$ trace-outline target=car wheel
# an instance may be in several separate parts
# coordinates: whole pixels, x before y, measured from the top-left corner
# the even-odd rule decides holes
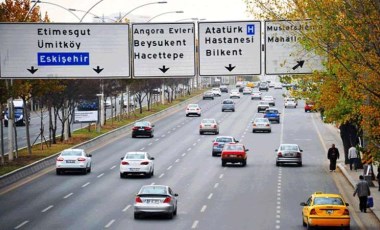
[[[307,230],[311,230],[314,229],[314,228],[307,223]]]
[[[252,129],[252,133],[255,133],[257,131],[253,130]]]
[[[260,113],[260,110],[257,110],[257,113]]]
[[[150,174],[151,177],[155,176],[154,175],[154,169],[153,169]]]
[[[152,134],[151,133],[150,138],[153,138],[155,136]]]
[[[61,175],[61,170],[60,169],[56,169],[56,175]]]
[[[234,108],[232,111],[233,112],[235,112]]]
[[[222,111],[223,112],[224,112],[223,108]]]
[[[175,217],[177,214],[177,207],[176,207],[173,213]]]
[[[212,152],[212,156],[215,157],[218,155],[214,152]]]
[[[225,167],[226,165],[226,161],[222,160],[222,167]]]
[[[299,165],[298,166],[302,167],[302,162],[301,162],[297,164]]]
[[[302,225],[305,227],[308,225],[305,223],[303,215],[302,216]]]
[[[201,135],[203,135],[203,132],[201,131],[198,133]]]
[[[87,174],[87,168],[86,168],[82,170],[82,174],[85,175]]]
[[[120,172],[120,178],[125,178],[124,174]]]
[[[137,213],[134,213],[134,219],[139,219],[140,217],[141,216]]]
[[[167,218],[169,219],[173,219],[174,214],[175,213],[171,212],[169,214],[168,212]]]
[[[271,133],[271,130],[269,130],[268,133]]]
[[[91,173],[91,164],[90,166],[87,170],[88,173]]]
[[[247,165],[247,160],[245,159],[242,163],[242,165],[243,167]]]
[[[136,138],[136,135],[132,135],[132,138]]]
[[[279,162],[276,162],[276,166],[279,166],[280,165]]]

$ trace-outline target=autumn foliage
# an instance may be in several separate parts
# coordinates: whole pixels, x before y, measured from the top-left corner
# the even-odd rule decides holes
[[[313,25],[321,29],[316,31],[312,31],[306,34],[307,39],[303,40],[304,47],[315,50],[321,55],[326,55],[328,60],[325,64],[325,72],[316,72],[311,75],[296,77],[301,84],[302,96],[316,101],[318,107],[323,110],[327,121],[342,124],[351,124],[357,127],[359,133],[363,133],[367,149],[379,159],[380,155],[380,47],[380,0],[364,0],[360,1],[346,0],[326,0],[322,1],[308,0],[289,0],[279,1],[257,0],[255,1],[246,1],[248,11],[261,19],[302,19],[311,19]]]

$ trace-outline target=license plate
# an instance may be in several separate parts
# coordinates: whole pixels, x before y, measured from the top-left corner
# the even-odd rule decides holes
[[[148,199],[150,200],[146,200],[146,203],[155,204],[160,204],[160,200],[154,200]]]
[[[139,171],[139,168],[131,168],[130,171]]]
[[[75,160],[66,160],[66,163],[75,163]]]
[[[237,155],[229,155],[229,157],[237,157]]]
[[[142,131],[145,129],[141,128],[138,130]]]
[[[326,210],[326,213],[329,214],[333,214],[334,211],[332,210]]]

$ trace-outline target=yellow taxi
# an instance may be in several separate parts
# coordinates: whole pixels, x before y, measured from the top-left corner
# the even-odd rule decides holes
[[[307,229],[311,229],[314,227],[340,227],[344,229],[350,229],[350,217],[348,208],[349,204],[345,202],[341,195],[337,194],[332,194],[320,192],[316,192],[310,196],[306,202],[303,202],[299,205],[303,206],[302,215],[302,220],[303,226],[307,227]]]
[[[247,82],[246,87],[254,88],[255,86],[254,82]]]

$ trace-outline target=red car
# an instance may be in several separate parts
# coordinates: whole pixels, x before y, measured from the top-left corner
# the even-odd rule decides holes
[[[243,144],[235,143],[226,143],[222,151],[221,156],[222,165],[223,167],[226,166],[227,163],[239,163],[243,166],[246,166],[247,160],[247,153],[249,150],[248,148],[247,150]]]
[[[314,111],[314,102],[307,101],[305,104],[304,110],[306,111],[304,112],[309,112]]]

